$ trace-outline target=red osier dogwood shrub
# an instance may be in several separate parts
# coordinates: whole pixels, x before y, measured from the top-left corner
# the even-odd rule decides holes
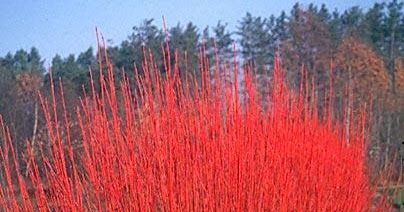
[[[349,139],[345,138],[344,127],[331,121],[331,109],[324,111],[320,120],[314,99],[308,100],[307,83],[302,83],[300,91],[294,92],[286,87],[279,59],[275,58],[270,96],[260,97],[248,66],[243,67],[242,84],[236,61],[231,67],[215,65],[211,74],[205,57],[200,56],[200,81],[180,74],[177,56],[174,64],[168,65],[171,60],[167,53],[164,59],[166,74],[161,75],[150,54],[145,54],[142,75],[135,73],[136,89],[131,88],[128,78],[123,76],[120,86],[115,86],[112,66],[107,56],[100,58],[100,75],[97,87],[91,78],[92,95],[83,98],[74,118],[80,131],[80,148],[74,151],[72,141],[72,119],[67,112],[62,90],[57,100],[53,86],[51,103],[41,98],[50,144],[50,150],[42,150],[39,158],[33,156],[31,151],[27,151],[29,168],[27,176],[21,173],[7,128],[3,125],[3,145],[1,149],[1,171],[0,208],[7,211],[60,210],[66,211],[103,210],[154,211],[366,211],[378,204],[374,202],[375,187],[370,184],[365,162],[365,129],[363,121],[351,126]],[[224,80],[221,72],[232,74],[233,81]],[[261,106],[262,99],[266,102],[265,107]]]

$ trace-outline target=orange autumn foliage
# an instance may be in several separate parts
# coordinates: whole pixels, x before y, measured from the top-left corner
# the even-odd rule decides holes
[[[29,101],[29,99],[35,98],[40,88],[42,83],[42,79],[38,74],[28,73],[21,73],[16,76],[16,83],[17,81],[16,88],[16,95],[24,102]]]
[[[400,57],[402,58],[397,58],[395,61],[395,67],[396,87],[395,89],[396,93],[397,106],[399,107],[403,105],[404,105],[404,57]]]
[[[375,52],[368,46],[355,38],[351,37],[344,39],[337,49],[335,57],[335,65],[336,74],[335,72],[336,81],[335,82],[337,87],[336,92],[341,95],[348,91],[353,95],[352,97],[359,102],[369,101],[372,99],[376,99],[380,97],[385,97],[389,90],[389,78],[383,60],[377,56]]]

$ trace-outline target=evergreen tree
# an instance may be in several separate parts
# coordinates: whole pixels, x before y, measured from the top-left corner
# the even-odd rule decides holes
[[[381,53],[383,46],[384,33],[383,32],[383,21],[385,15],[384,12],[385,7],[384,3],[375,3],[373,7],[368,10],[364,16],[363,22],[361,27],[360,28],[362,32],[361,34],[362,40],[363,40],[370,44],[377,53],[381,54]]]
[[[201,34],[199,34],[198,29],[192,22],[189,22],[184,29],[179,22],[176,27],[174,27],[169,30],[169,41],[170,49],[173,56],[175,51],[177,51],[179,57],[184,58],[186,52],[189,71],[197,73],[199,49],[198,48]],[[180,59],[180,70],[183,76],[185,69],[185,65],[184,60]],[[173,60],[176,58],[172,57],[170,58]]]
[[[343,32],[342,31],[343,36],[347,37],[350,36],[360,37],[360,31],[361,22],[364,16],[361,8],[357,6],[355,6],[347,10],[342,14],[341,19],[342,26]]]
[[[241,37],[240,40],[240,44],[242,48],[241,53],[244,59],[248,61],[253,61],[256,65],[258,67],[258,71],[261,72],[268,68],[268,65],[271,65],[274,55],[274,43],[271,42],[272,38],[269,27],[268,29],[267,19],[259,17],[255,17],[248,13],[243,17],[239,25],[237,34]]]
[[[342,39],[343,34],[342,21],[341,16],[338,10],[336,9],[332,12],[331,17],[329,22],[330,38],[331,36],[332,47],[333,49],[337,48],[337,47]]]
[[[278,18],[277,16],[275,20],[275,24],[273,27],[271,31],[273,39],[275,41],[274,45],[278,50],[281,43],[288,38],[289,33],[288,32],[287,20],[288,18],[285,12],[286,11],[282,11]]]
[[[79,54],[77,58],[77,62],[80,68],[86,70],[90,67],[92,67],[97,62],[95,57],[93,53],[93,48],[91,47],[90,46],[87,50]]]
[[[399,56],[403,56],[404,50],[404,19],[403,10],[404,2],[400,2],[396,0],[394,0],[387,4],[387,15],[384,21],[385,26],[384,29],[384,39],[385,47],[383,53],[392,82],[391,84],[393,92],[395,92],[396,83],[395,76],[395,70],[394,63],[395,59]]]
[[[140,67],[143,62],[144,55],[143,54],[143,48],[151,49],[150,50],[154,57],[156,62],[163,61],[162,52],[161,48],[164,41],[164,32],[153,23],[154,19],[145,19],[140,26],[133,26],[133,33],[129,37],[129,43],[124,41],[121,46],[121,52],[120,56],[124,56],[128,57],[133,58],[132,60],[126,60],[126,64],[124,66],[125,70],[133,70],[133,59],[135,64]],[[163,63],[160,62],[160,64],[156,64],[161,67]],[[129,55],[125,55],[125,53],[133,53]]]
[[[39,56],[39,51],[34,47],[32,47],[29,54],[28,55],[28,68],[27,66],[28,70],[26,70],[32,72],[36,72],[39,74],[43,74],[45,71],[44,64],[43,66],[44,61],[42,60],[41,59],[40,54]]]
[[[153,24],[154,19],[146,19],[138,26],[134,26],[132,34],[118,46],[108,47],[107,51],[113,65],[116,71],[120,72],[120,69],[124,69],[126,73],[130,75],[133,74],[134,64],[138,67],[139,72],[142,73],[142,65],[144,60],[144,56],[143,51],[145,50],[147,55],[149,48],[155,59],[156,62],[161,62],[157,64],[160,68],[162,65],[162,56],[161,47],[164,40],[164,36],[162,30]],[[120,74],[116,75],[119,76]]]
[[[215,44],[216,46],[219,59],[220,62],[230,62],[233,58],[233,43],[234,41],[231,36],[232,34],[226,29],[227,27],[227,23],[223,24],[219,21],[215,27],[213,27],[214,39]]]
[[[282,43],[282,58],[284,65],[287,70],[287,75],[291,83],[295,85],[298,85],[300,81],[299,77],[301,68],[303,64],[310,78],[313,77],[317,85],[317,89],[321,89],[323,85],[327,83],[329,63],[332,57],[331,36],[329,29],[326,24],[321,22],[319,18],[313,12],[316,10],[302,10],[298,4],[296,4],[293,9],[288,24],[290,37]]]
[[[325,23],[329,23],[329,22],[331,19],[331,15],[328,10],[325,4],[322,4],[320,8],[317,12],[316,15],[319,19],[320,22]]]
[[[29,55],[28,54],[25,50],[21,49],[14,54],[13,63],[13,69],[17,72],[21,72],[26,71],[28,70],[28,66],[29,62],[28,59]]]

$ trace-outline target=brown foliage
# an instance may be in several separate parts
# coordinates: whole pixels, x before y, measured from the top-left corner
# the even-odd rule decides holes
[[[16,94],[18,98],[19,99],[20,99],[24,102],[26,102],[35,98],[41,86],[42,82],[42,77],[37,74],[26,72],[19,74],[16,77],[16,83],[17,81],[16,88]]]
[[[348,92],[352,94],[353,99],[360,102],[367,101],[381,97],[385,97],[388,92],[389,84],[389,78],[385,68],[383,60],[377,56],[375,52],[368,46],[355,38],[350,37],[343,40],[339,46],[335,55],[336,74],[335,72],[336,80],[336,93],[342,95],[344,92],[347,85]]]
[[[400,57],[402,58],[397,58],[395,61],[395,68],[396,86],[396,91],[400,99],[403,100],[404,96],[404,57]]]
[[[388,111],[393,112],[403,112],[404,108],[403,109],[404,103],[404,57],[400,57],[402,58],[396,58],[394,62],[395,72],[394,71],[395,77],[395,84],[394,93],[391,89],[387,96],[386,100],[388,107]]]

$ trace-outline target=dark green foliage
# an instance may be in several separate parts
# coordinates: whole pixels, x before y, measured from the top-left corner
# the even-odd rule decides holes
[[[198,62],[198,57],[199,51],[198,44],[200,40],[200,35],[196,26],[191,22],[190,22],[184,27],[179,23],[174,27],[169,30],[169,45],[173,55],[174,51],[177,50],[178,56],[184,58],[187,53],[188,67],[189,71],[195,72],[197,68]],[[181,62],[180,66],[181,72],[185,71],[185,64]],[[171,58],[172,62],[176,58]],[[184,62],[184,60],[181,61]]]
[[[245,17],[243,17],[239,25],[237,34],[240,36],[240,45],[242,49],[241,53],[244,59],[248,61],[254,61],[257,66],[266,66],[270,65],[272,60],[274,56],[274,43],[270,41],[273,39],[273,35],[271,33],[271,24],[268,24],[269,20],[265,18],[252,16],[250,13],[247,13]],[[257,70],[263,70],[262,67]]]
[[[230,62],[233,58],[233,45],[234,41],[232,38],[232,33],[228,31],[227,27],[227,23],[223,24],[219,21],[215,27],[213,27],[214,38],[215,46],[216,47],[219,61],[226,62]]]
[[[385,5],[382,3],[375,3],[373,7],[368,10],[368,12],[364,15],[364,19],[362,25],[361,23],[362,39],[370,44],[374,49],[378,51],[379,55],[381,53],[384,42],[383,40],[384,38],[384,26],[383,28],[384,11]]]

